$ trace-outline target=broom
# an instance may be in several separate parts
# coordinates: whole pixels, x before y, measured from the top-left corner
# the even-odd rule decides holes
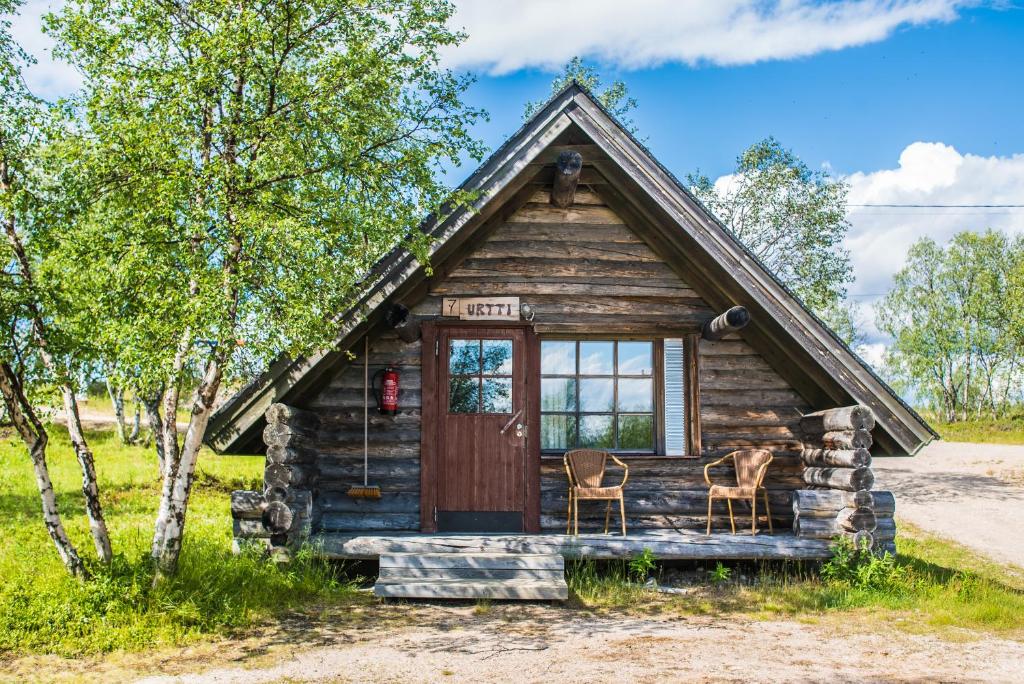
[[[368,386],[369,382],[368,365],[369,343],[368,345],[368,334],[364,339],[364,481],[362,485],[354,485],[349,488],[347,495],[353,498],[376,499],[381,499],[381,490],[379,486],[368,485]]]

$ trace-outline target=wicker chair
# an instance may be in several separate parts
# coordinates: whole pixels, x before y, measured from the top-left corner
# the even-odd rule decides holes
[[[611,505],[614,500],[619,500],[620,516],[623,536],[626,536],[626,527],[623,490],[628,477],[628,466],[607,451],[580,449],[566,452],[564,459],[569,485],[569,497],[566,535],[571,532],[578,536],[579,519],[578,506],[579,500],[607,500],[604,534],[608,533]],[[608,457],[624,470],[622,482],[613,486],[602,486]]]
[[[711,526],[712,504],[715,499],[723,499],[727,500],[732,533],[736,534],[736,528],[732,505],[732,500],[747,500],[751,503],[752,515],[751,535],[757,534],[757,493],[762,493],[768,520],[769,531],[773,534],[771,512],[766,489],[762,486],[767,469],[773,457],[769,450],[741,450],[735,451],[716,461],[705,465],[704,478],[709,487],[707,535],[711,535]],[[722,465],[731,460],[735,468],[736,486],[731,486],[713,484],[709,472],[711,468]]]

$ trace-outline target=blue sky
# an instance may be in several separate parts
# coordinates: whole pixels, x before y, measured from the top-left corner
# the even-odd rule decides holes
[[[606,80],[623,79],[640,105],[632,116],[652,152],[679,177],[698,169],[724,185],[739,152],[767,135],[775,136],[813,168],[823,168],[850,183],[850,204],[1024,204],[1024,5],[1017,0],[988,3],[952,0],[613,0],[454,0],[457,10],[452,23],[468,32],[466,43],[445,53],[446,66],[478,75],[466,99],[488,110],[491,118],[474,132],[493,149],[520,126],[524,102],[546,98],[553,75],[574,54],[598,67]],[[851,229],[845,244],[851,250],[856,280],[849,293],[864,308],[861,322],[870,344],[860,351],[876,364],[887,341],[874,327],[872,306],[887,289],[913,241],[927,235],[943,243],[957,231],[993,228],[1024,234],[1024,210],[850,208]],[[29,85],[41,95],[51,97],[72,91],[79,81],[74,70],[49,58],[49,41],[40,33],[40,15],[62,0],[29,0],[13,27],[16,38],[41,61],[28,74]],[[472,170],[464,167],[448,175],[457,184]]]
[[[607,80],[623,79],[640,104],[633,117],[652,151],[677,175],[699,168],[712,177],[729,172],[737,152],[756,140],[772,134],[814,166],[828,163],[839,174],[894,165],[902,149],[917,140],[942,141],[965,153],[1004,156],[1024,149],[1024,10],[974,8],[962,11],[957,21],[899,28],[889,38],[870,44],[788,60],[776,60],[736,66],[666,64],[634,71],[594,60]],[[552,73],[535,68],[498,76],[482,75],[470,92],[470,101],[489,110],[493,121],[479,131],[492,147],[520,125],[523,101],[546,97]]]

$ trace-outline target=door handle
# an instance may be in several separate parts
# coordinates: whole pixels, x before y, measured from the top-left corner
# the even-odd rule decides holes
[[[515,413],[504,427],[500,430],[500,434],[505,434],[513,425],[522,413],[522,408]]]

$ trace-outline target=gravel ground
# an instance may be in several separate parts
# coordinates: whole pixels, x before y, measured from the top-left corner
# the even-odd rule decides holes
[[[890,489],[896,494],[896,518],[906,520],[925,530],[958,542],[997,561],[1024,567],[1024,446],[935,441],[913,458],[877,458],[873,464],[876,476],[875,489]]]
[[[815,625],[792,621],[755,622],[735,617],[640,618],[584,615],[573,616],[541,607],[495,606],[487,616],[475,616],[470,607],[426,606],[417,606],[417,626],[366,633],[332,634],[334,644],[283,655],[275,665],[256,668],[214,668],[201,673],[154,677],[142,680],[148,684],[179,682],[212,684],[293,681],[450,682],[589,682],[722,681],[750,682],[861,681],[1020,681],[1020,663],[1024,655],[1024,643],[994,638],[955,644],[937,637],[841,625]],[[520,617],[524,609],[535,613],[532,617],[509,619],[510,612]]]

